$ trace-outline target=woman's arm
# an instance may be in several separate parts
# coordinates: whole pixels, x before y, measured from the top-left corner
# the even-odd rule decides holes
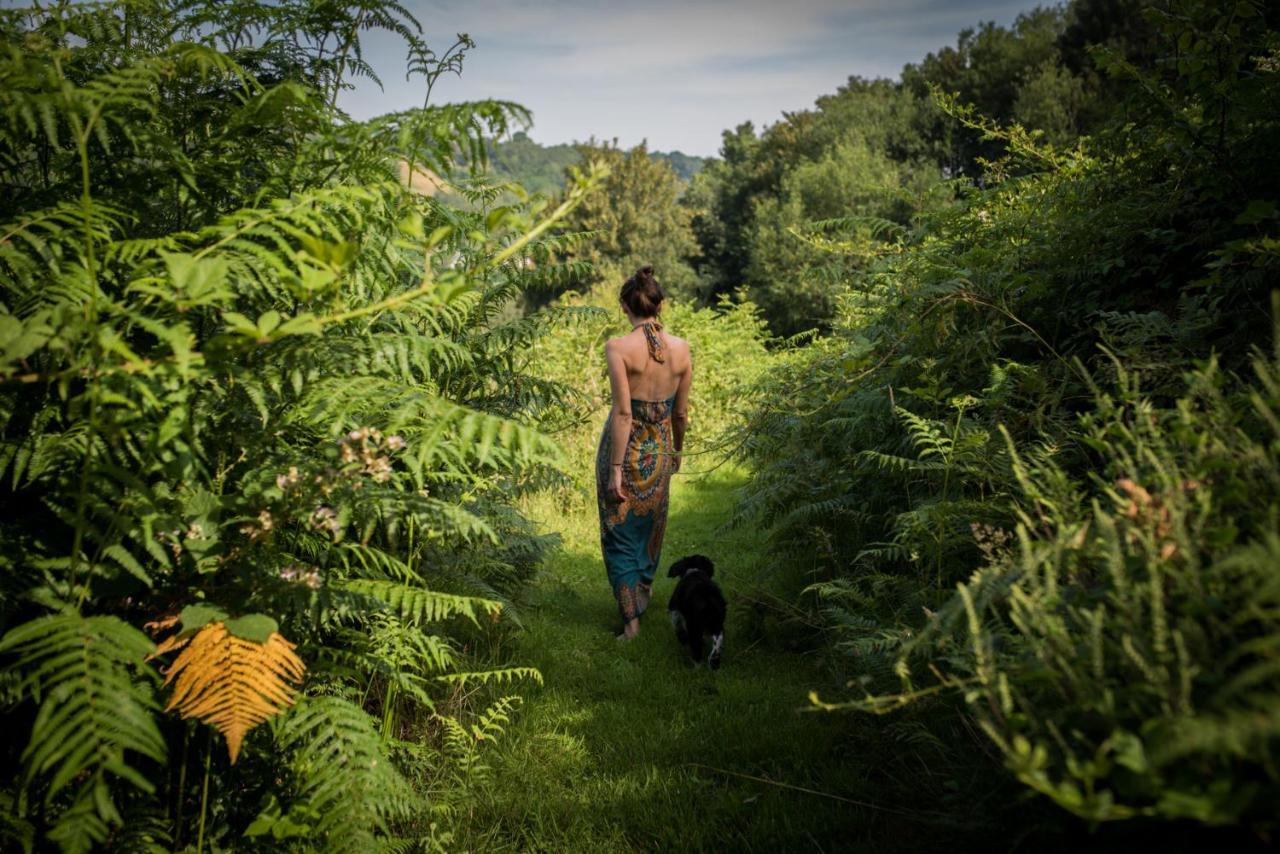
[[[626,500],[622,487],[622,466],[630,436],[632,422],[631,401],[628,376],[619,341],[609,340],[604,347],[611,388],[612,404],[610,419],[611,440],[610,445],[610,495],[617,500]]]
[[[681,454],[688,423],[688,403],[692,380],[693,370],[691,355],[687,367],[680,380],[673,406],[672,421],[674,447],[677,455],[675,461],[675,471],[679,471],[681,464]]]

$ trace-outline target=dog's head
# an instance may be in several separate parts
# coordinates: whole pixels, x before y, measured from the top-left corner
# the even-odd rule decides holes
[[[683,577],[687,572],[696,570],[704,572],[709,577],[714,576],[714,564],[708,557],[701,555],[692,555],[680,559],[671,566],[668,573],[668,577]]]

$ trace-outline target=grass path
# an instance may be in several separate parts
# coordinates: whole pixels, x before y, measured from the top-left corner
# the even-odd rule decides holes
[[[489,760],[495,777],[470,818],[467,845],[476,850],[614,851],[685,850],[746,851],[921,850],[930,828],[899,813],[856,805],[849,799],[876,802],[874,763],[867,749],[883,742],[875,721],[853,724],[848,717],[806,711],[806,696],[813,689],[838,697],[840,690],[817,658],[784,648],[784,637],[752,593],[767,571],[757,530],[725,528],[742,475],[725,468],[708,477],[676,480],[661,571],[682,555],[701,551],[713,557],[730,605],[726,653],[722,670],[694,669],[676,644],[664,610],[674,582],[661,573],[639,639],[626,645],[614,639],[619,623],[600,559],[595,504],[584,495],[538,496],[525,509],[546,530],[560,531],[565,541],[518,606],[525,628],[509,658],[541,669],[546,686],[522,691],[526,701]],[[837,794],[844,800],[799,790]]]

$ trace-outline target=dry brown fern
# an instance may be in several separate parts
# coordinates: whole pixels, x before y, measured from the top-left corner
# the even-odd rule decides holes
[[[293,697],[305,671],[305,664],[293,651],[295,645],[273,631],[263,644],[235,636],[221,620],[206,623],[195,635],[173,635],[158,645],[155,655],[179,649],[183,650],[166,672],[165,686],[174,683],[174,691],[165,711],[175,710],[184,718],[196,718],[218,729],[226,739],[231,762],[235,763],[246,732],[293,704]]]

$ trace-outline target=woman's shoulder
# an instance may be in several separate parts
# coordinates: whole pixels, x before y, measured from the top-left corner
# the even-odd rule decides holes
[[[630,333],[620,335],[606,339],[604,343],[604,353],[606,358],[620,358],[625,364],[635,364],[644,348],[643,338],[638,338]]]
[[[688,341],[684,338],[670,333],[666,333],[666,343],[669,350],[675,358],[675,366],[677,370],[683,370],[683,366],[689,364],[691,360],[691,349]]]
[[[689,350],[689,342],[684,338],[674,334],[668,331],[664,330],[664,334],[668,345],[676,349]]]
[[[604,346],[606,351],[622,349],[630,349],[637,341],[644,340],[635,335],[634,331],[611,337],[605,339]]]

